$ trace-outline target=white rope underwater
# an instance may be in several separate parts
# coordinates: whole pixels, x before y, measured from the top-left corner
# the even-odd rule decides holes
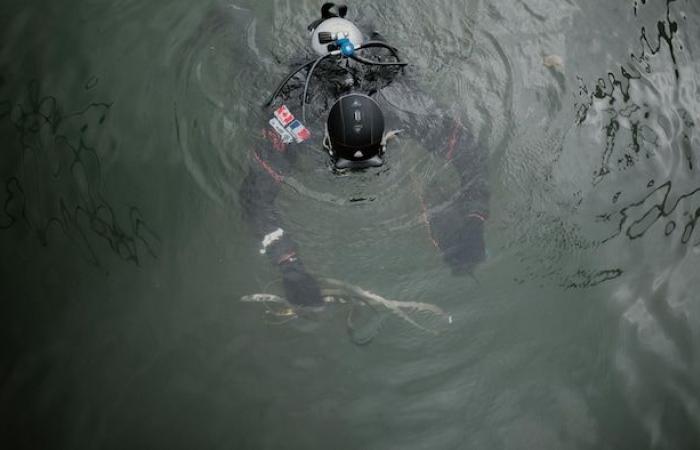
[[[439,307],[430,303],[410,301],[401,301],[389,299],[355,285],[334,279],[322,279],[325,283],[335,287],[320,290],[325,303],[329,304],[333,303],[342,304],[349,303],[348,298],[358,300],[370,306],[381,306],[406,322],[420,330],[437,336],[440,332],[429,328],[420,324],[410,317],[409,313],[417,312],[428,313],[445,320],[448,324],[452,324],[453,318]],[[281,296],[265,293],[258,293],[241,297],[242,302],[269,304],[275,304],[281,306],[287,306],[277,313],[268,308],[267,312],[280,317],[285,317],[289,320],[298,317],[296,312],[297,308]]]

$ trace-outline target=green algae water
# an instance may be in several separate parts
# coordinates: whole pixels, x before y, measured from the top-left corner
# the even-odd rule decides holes
[[[378,30],[411,64],[404,75],[441,104],[470,121],[488,154],[490,197],[486,236],[488,257],[471,276],[454,276],[431,243],[421,208],[421,194],[439,195],[459,178],[406,139],[398,139],[390,165],[378,171],[344,176],[332,174],[322,153],[305,152],[276,202],[287,228],[295,233],[308,270],[319,279],[338,279],[391,300],[435,305],[449,317],[432,334],[390,312],[336,302],[319,315],[286,316],[284,307],[240,301],[256,293],[280,294],[280,275],[264,257],[243,217],[238,193],[257,133],[249,124],[266,113],[259,107],[289,70],[309,55],[306,26],[319,16],[320,1],[121,1],[75,0],[50,2],[5,0],[0,7],[0,408],[0,449],[700,449],[700,236],[696,230],[700,212],[700,75],[700,4],[694,0],[353,1],[348,16],[365,30]],[[349,322],[368,325],[358,345]],[[400,96],[409,107],[420,108],[409,96]]]

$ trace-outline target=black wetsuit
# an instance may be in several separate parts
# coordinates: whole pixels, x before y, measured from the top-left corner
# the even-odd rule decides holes
[[[461,187],[451,199],[449,208],[432,212],[423,201],[423,207],[429,227],[432,242],[441,252],[454,273],[470,273],[485,257],[483,231],[487,216],[488,198],[486,165],[487,153],[479,147],[471,132],[456,120],[436,108],[427,106],[418,118],[418,112],[398,108],[387,100],[383,90],[373,97],[379,102],[386,119],[386,130],[403,129],[426,149],[437,154],[453,165],[460,175]],[[280,267],[285,285],[287,299],[293,304],[313,305],[322,303],[316,281],[304,268],[294,239],[286,232],[280,212],[275,208],[275,198],[283,187],[285,177],[294,171],[296,156],[303,146],[314,146],[316,151],[321,148],[320,137],[315,131],[315,139],[299,144],[283,144],[279,135],[266,121],[262,125],[263,140],[251,152],[251,167],[240,189],[240,194],[246,220],[250,223],[269,260]],[[291,111],[300,117],[299,108]],[[397,143],[390,143],[387,152]],[[267,117],[272,118],[274,107]]]

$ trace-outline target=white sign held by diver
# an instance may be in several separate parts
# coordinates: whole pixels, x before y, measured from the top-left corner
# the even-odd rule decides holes
[[[277,118],[273,118],[268,122],[273,128],[281,137],[283,143],[288,144],[294,142],[294,136],[286,130],[282,124],[281,124]]]

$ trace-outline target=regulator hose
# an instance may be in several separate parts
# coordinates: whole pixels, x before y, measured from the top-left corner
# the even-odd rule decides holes
[[[373,61],[358,55],[351,55],[350,58],[359,62],[367,65],[384,66],[401,66],[403,67],[409,64],[406,62],[385,62]]]
[[[398,50],[394,47],[382,41],[371,40],[364,43],[356,49],[358,50],[366,48],[384,48],[389,50],[396,59],[400,61],[398,54]]]
[[[308,88],[314,71],[320,62],[321,62],[326,58],[332,56],[338,56],[330,53],[321,56],[314,61],[312,66],[308,73],[306,78],[302,100],[302,115],[303,123],[306,123],[305,109],[307,98]]]
[[[263,107],[269,107],[291,79],[300,72],[305,69],[311,67],[306,77],[302,102],[302,113],[303,121],[306,122],[305,111],[308,90],[313,73],[320,62],[330,56],[337,56],[330,53],[318,57],[317,59],[305,63],[293,71],[280,82],[274,92],[264,104]],[[397,60],[396,62],[391,62],[373,61],[356,54],[349,56],[352,59],[366,65],[383,66],[398,66],[405,67],[409,63],[401,61],[398,55],[398,50],[394,47],[382,41],[371,40],[364,43],[355,50],[359,50],[369,48],[383,48],[389,50]]]
[[[304,64],[290,73],[277,87],[274,92],[269,99],[265,102],[263,106],[266,107],[270,106],[274,100],[281,92],[289,81],[298,73],[316,62],[313,60]]]

